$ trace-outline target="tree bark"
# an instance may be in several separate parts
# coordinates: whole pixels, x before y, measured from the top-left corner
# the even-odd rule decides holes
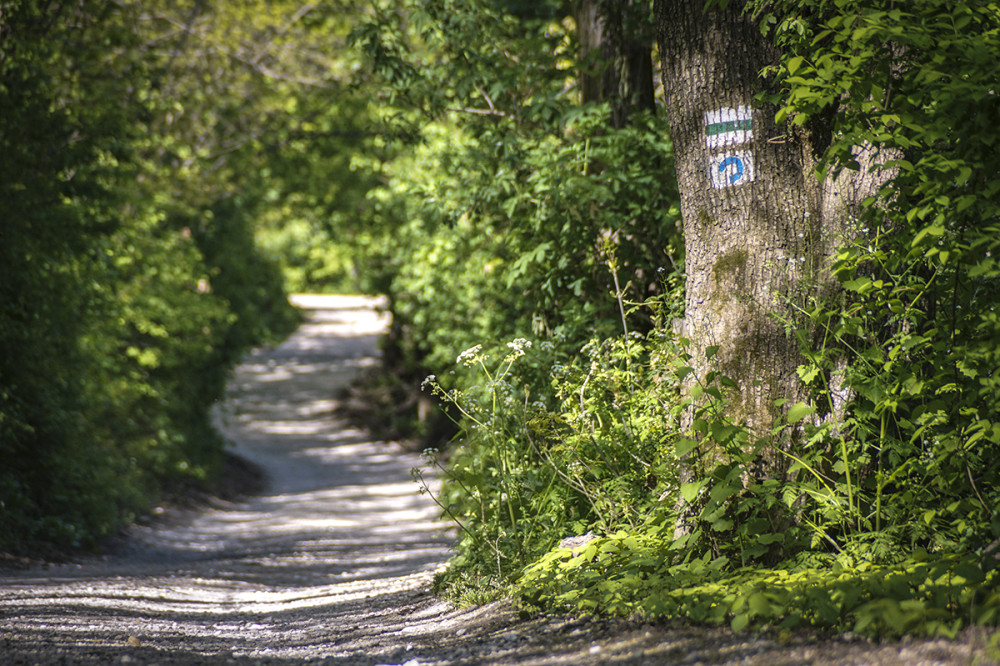
[[[818,158],[829,142],[821,127],[775,126],[775,107],[757,101],[762,88],[761,69],[778,61],[779,55],[736,0],[705,12],[703,0],[656,0],[654,8],[666,104],[679,185],[686,247],[686,312],[680,328],[689,345],[693,372],[688,382],[702,381],[710,368],[733,380],[738,388],[727,393],[727,418],[747,425],[753,438],[767,437],[782,410],[809,397],[795,370],[803,362],[795,338],[786,334],[785,322],[797,320],[796,311],[818,292],[834,292],[838,287],[828,270],[833,254],[851,233],[849,215],[877,183],[870,174],[853,171],[821,183],[814,174]],[[775,449],[795,447],[796,433],[788,432],[761,455],[762,476],[782,477],[788,459]],[[690,465],[682,464],[682,483],[690,478]],[[706,358],[710,347],[719,348],[711,362]],[[775,406],[783,398],[786,407]]]
[[[578,43],[578,61],[580,66],[579,79],[581,103],[600,102],[603,98],[601,63],[602,47],[604,36],[603,21],[601,20],[600,7],[597,0],[578,0],[574,5],[574,18]]]
[[[692,363],[700,379],[708,368],[705,358],[707,347],[719,347],[713,365],[739,385],[739,392],[731,395],[730,415],[761,435],[768,431],[777,412],[773,402],[780,398],[795,400],[803,395],[794,371],[801,361],[794,342],[785,335],[784,326],[768,313],[788,313],[802,279],[814,265],[817,245],[824,233],[809,195],[811,175],[803,161],[801,148],[773,123],[774,111],[756,102],[759,71],[777,58],[735,1],[725,10],[703,11],[703,0],[662,0],[655,5],[667,110],[677,170],[686,245],[686,309],[682,334],[691,341]]]
[[[612,114],[611,125],[619,129],[627,125],[629,116],[634,112],[644,110],[652,111],[655,107],[652,65],[652,34],[648,27],[648,5],[638,0],[579,0],[575,6],[575,18],[580,49],[579,59],[583,65],[580,77],[582,103],[607,101],[611,104]]]

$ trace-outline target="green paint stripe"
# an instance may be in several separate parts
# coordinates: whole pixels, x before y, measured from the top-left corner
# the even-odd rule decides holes
[[[735,131],[748,131],[752,129],[752,120],[748,119],[747,120],[727,121],[727,122],[711,124],[706,126],[706,136],[712,136]]]

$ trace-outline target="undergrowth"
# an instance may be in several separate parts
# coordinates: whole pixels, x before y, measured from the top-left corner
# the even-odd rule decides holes
[[[954,637],[967,625],[995,625],[1000,617],[1000,571],[974,555],[931,555],[922,550],[896,563],[844,566],[831,554],[812,554],[772,567],[732,567],[727,557],[695,556],[672,540],[673,525],[653,524],[636,533],[621,531],[591,541],[579,550],[555,549],[528,567],[514,587],[525,610],[552,609],[578,613],[635,616],[712,624],[727,624],[736,632],[748,627],[783,630],[809,628],[891,638],[906,635]]]
[[[368,247],[394,316],[392,358],[409,371],[434,372],[423,387],[450,407],[459,432],[448,446],[427,456],[444,476],[441,511],[461,527],[456,554],[439,585],[450,594],[474,603],[509,593],[527,610],[630,614],[753,627],[846,629],[872,635],[954,635],[963,625],[997,625],[1000,480],[999,378],[1000,292],[996,69],[997,7],[932,0],[920,3],[780,0],[746,3],[782,55],[761,81],[761,108],[773,104],[784,142],[810,137],[810,146],[823,150],[819,178],[858,168],[858,147],[871,147],[885,186],[843,217],[848,237],[822,239],[843,249],[813,284],[794,284],[797,311],[782,324],[802,354],[797,373],[807,399],[769,411],[784,415],[770,427],[727,419],[737,387],[769,380],[706,372],[712,358],[692,360],[672,321],[684,315],[684,251],[673,152],[663,117],[636,113],[625,127],[612,126],[608,104],[579,104],[569,96],[560,62],[567,27],[548,20],[533,24],[473,1],[446,15],[412,7],[421,43],[459,54],[430,69],[414,65],[396,37],[406,34],[394,14],[379,15],[359,28],[360,42],[398,98],[413,100],[398,117],[420,117],[420,146],[386,170],[389,184],[371,197],[383,220],[405,220]],[[474,40],[480,65],[496,54],[518,53],[500,66],[464,67]],[[445,80],[462,82],[447,105],[433,95]]]

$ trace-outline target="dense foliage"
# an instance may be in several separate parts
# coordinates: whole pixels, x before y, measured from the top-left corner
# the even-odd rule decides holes
[[[90,545],[150,505],[166,485],[205,483],[221,464],[222,443],[209,424],[208,408],[220,396],[226,371],[248,345],[285,332],[297,319],[282,295],[278,272],[255,251],[248,209],[232,179],[215,176],[191,156],[199,150],[184,133],[164,127],[192,101],[179,95],[160,96],[166,86],[179,82],[170,70],[170,53],[151,37],[161,32],[138,7],[88,2],[23,1],[4,2],[0,11],[0,151],[5,156],[0,163],[0,409],[0,551],[33,554],[41,547],[68,548]],[[194,113],[204,132],[215,131],[208,115]]]
[[[905,11],[886,5],[840,3],[775,27],[776,38],[788,54],[777,74],[790,122],[803,125],[820,116],[832,123],[837,136],[827,156],[828,169],[858,168],[852,146],[870,145],[894,176],[864,209],[859,238],[845,247],[833,269],[847,292],[843,302],[811,304],[804,313],[824,339],[821,347],[809,340],[809,362],[799,369],[804,381],[815,382],[844,367],[844,384],[854,396],[844,423],[828,423],[822,435],[843,437],[851,464],[843,473],[855,477],[854,530],[908,548],[929,544],[934,548],[977,549],[1000,536],[997,449],[1000,444],[1000,394],[998,390],[1000,275],[993,255],[1000,247],[1000,185],[993,120],[1000,111],[993,73],[1000,41],[999,7],[930,2]],[[838,100],[843,89],[852,92],[846,100]]]
[[[669,143],[662,118],[638,114],[621,128],[610,122],[609,105],[586,103],[574,85],[601,60],[585,56],[573,18],[548,5],[526,15],[514,5],[464,0],[439,13],[416,3],[382,3],[354,33],[380,80],[397,137],[424,139],[412,154],[388,166],[389,186],[372,192],[374,218],[392,225],[392,244],[379,248],[380,286],[390,294],[396,321],[391,359],[436,394],[459,425],[449,449],[427,455],[446,475],[441,509],[460,526],[461,547],[442,583],[455,594],[475,600],[513,591],[526,606],[728,622],[854,629],[869,633],[952,633],[966,623],[996,623],[1000,612],[996,558],[998,549],[997,302],[996,52],[1000,15],[995,4],[922,3],[918,9],[845,0],[750,3],[748,9],[783,55],[760,81],[761,97],[777,105],[788,130],[831,137],[818,178],[857,168],[857,146],[887,170],[884,188],[866,203],[832,270],[843,288],[839,295],[817,290],[785,327],[803,348],[799,378],[815,390],[811,400],[791,407],[772,435],[804,427],[808,438],[792,459],[791,484],[765,479],[748,485],[768,442],[754,441],[744,424],[727,422],[722,405],[734,382],[714,372],[688,396],[679,392],[691,360],[670,324],[682,309],[683,255]],[[708,444],[725,453],[701,465],[691,483],[678,484],[677,458]],[[678,496],[697,507],[687,529],[675,531]],[[576,550],[557,547],[562,538],[587,533]],[[684,410],[694,410],[692,431],[682,431]]]

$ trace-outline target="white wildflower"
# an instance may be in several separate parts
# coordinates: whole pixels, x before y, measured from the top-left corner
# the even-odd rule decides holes
[[[477,360],[482,349],[482,344],[478,344],[465,350],[457,357],[456,362],[466,365],[470,365]]]
[[[524,349],[531,347],[532,343],[528,340],[524,338],[517,338],[512,341],[507,343],[507,346],[516,352],[524,353]]]

